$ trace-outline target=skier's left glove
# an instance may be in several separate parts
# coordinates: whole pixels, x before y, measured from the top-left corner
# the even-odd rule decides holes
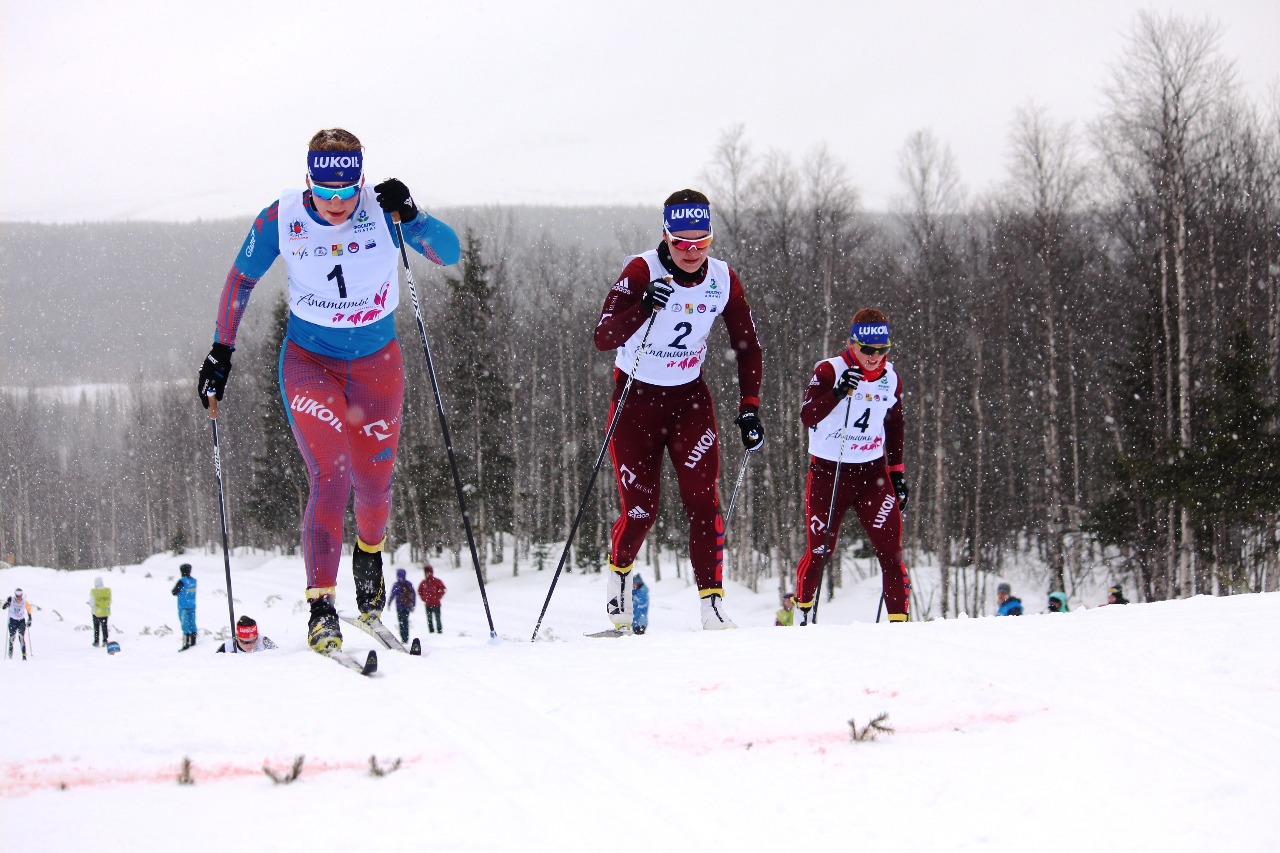
[[[221,343],[214,343],[208,356],[202,364],[198,378],[197,393],[202,404],[207,410],[209,406],[208,395],[213,394],[218,401],[222,401],[231,368],[231,355],[233,348]]]
[[[904,512],[907,507],[909,498],[909,490],[905,483],[904,473],[895,471],[890,473],[890,477],[898,502],[898,507],[900,512]]]
[[[749,452],[757,452],[765,445],[765,433],[756,410],[750,409],[741,413],[735,420],[741,431],[744,447]]]
[[[374,186],[378,203],[386,213],[398,213],[401,223],[407,224],[418,216],[418,210],[411,197],[408,187],[402,182],[394,177]]]

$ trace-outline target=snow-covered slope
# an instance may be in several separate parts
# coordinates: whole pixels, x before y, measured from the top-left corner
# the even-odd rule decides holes
[[[368,681],[305,650],[300,560],[248,555],[233,558],[236,609],[254,616],[282,650],[253,656],[215,655],[211,636],[181,655],[171,588],[181,561],[191,561],[200,582],[201,629],[223,629],[228,620],[220,555],[191,554],[108,571],[68,573],[22,566],[0,571],[0,593],[21,585],[36,606],[32,661],[0,660],[0,848],[6,851],[453,850],[571,851],[620,850],[1275,850],[1280,756],[1280,594],[1101,608],[1065,614],[873,625],[878,590],[873,580],[842,591],[815,628],[773,628],[776,594],[730,587],[727,605],[742,629],[718,634],[699,630],[696,592],[670,570],[655,584],[649,635],[598,641],[581,635],[603,627],[603,575],[563,574],[544,624],[553,641],[528,642],[552,573],[494,571],[488,590],[502,644],[490,644],[473,571],[435,564],[447,585],[443,638],[427,635],[420,607],[412,624],[429,651],[422,660],[381,651],[382,673]],[[90,646],[88,591],[99,574],[114,591],[113,629],[124,651],[112,657]],[[849,720],[863,725],[884,711],[896,734],[852,743]],[[298,754],[306,757],[299,782],[278,787],[260,769],[286,770]],[[370,755],[401,769],[381,779],[368,773]],[[353,606],[348,561],[344,561],[340,603]],[[347,648],[372,648],[372,640],[349,629]],[[184,758],[190,758],[193,786],[175,782]]]

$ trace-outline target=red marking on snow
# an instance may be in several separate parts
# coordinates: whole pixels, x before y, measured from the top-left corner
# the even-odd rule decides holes
[[[655,733],[650,735],[657,746],[667,750],[699,756],[704,756],[727,751],[744,750],[775,746],[787,746],[811,749],[818,754],[825,754],[827,747],[849,742],[849,733],[824,733],[813,733],[754,737],[742,735],[725,736],[718,739],[696,737],[681,738],[663,733]]]
[[[147,768],[107,768],[91,765],[48,767],[65,763],[59,755],[17,763],[0,764],[0,797],[17,796],[43,790],[98,787],[110,785],[147,783],[176,784],[181,772],[181,763]],[[195,785],[235,779],[265,776],[262,768],[265,763],[278,777],[291,771],[294,757],[268,759],[258,763],[192,762],[190,775]],[[369,771],[368,760],[332,760],[306,759],[299,778],[339,771]],[[422,761],[423,755],[401,758],[401,768]],[[379,763],[389,765],[393,759]]]
[[[868,695],[873,695],[881,693],[882,691],[878,689],[868,687],[863,690]],[[895,690],[887,691],[886,695],[890,698],[896,698],[899,696],[899,692]]]
[[[704,693],[714,692],[723,689],[723,684],[713,684],[715,685],[710,685],[699,688],[699,692]]]
[[[905,734],[922,734],[949,731],[962,731],[970,727],[991,724],[1012,724],[1032,715],[1046,712],[1050,709],[1046,706],[1040,708],[1021,711],[993,712],[967,715],[953,719],[928,724],[912,726],[894,726],[897,732]]]

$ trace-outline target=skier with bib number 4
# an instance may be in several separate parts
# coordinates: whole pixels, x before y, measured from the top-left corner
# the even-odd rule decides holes
[[[419,210],[404,183],[392,177],[372,188],[366,186],[362,144],[351,132],[339,128],[318,131],[308,144],[306,190],[288,190],[261,212],[247,235],[221,292],[213,346],[199,372],[198,396],[207,408],[209,395],[223,399],[238,327],[253,288],[279,255],[285,259],[290,313],[279,369],[282,395],[290,425],[308,470],[309,496],[301,526],[309,617],[308,644],[321,653],[341,650],[342,638],[335,602],[345,509],[353,490],[357,536],[352,561],[359,621],[370,629],[380,626],[386,595],[382,561],[404,397],[404,369],[393,316],[399,298],[399,242],[392,215],[398,215],[406,244],[434,263],[447,266],[460,259],[459,240],[451,227]]]
[[[710,630],[736,627],[724,609],[723,568],[724,528],[718,495],[719,443],[713,401],[701,372],[708,353],[708,337],[716,317],[723,317],[736,361],[740,395],[738,425],[747,452],[762,449],[766,438],[758,414],[763,358],[752,314],[738,276],[725,261],[707,255],[713,236],[710,202],[704,194],[686,188],[665,201],[662,240],[657,248],[629,258],[606,298],[595,333],[597,350],[617,349],[610,419],[633,369],[636,376],[609,447],[622,510],[612,529],[606,601],[606,612],[619,634],[631,634],[633,619],[631,572],[635,558],[658,512],[662,456],[670,455],[689,527],[689,553],[700,598],[702,628]]]
[[[876,308],[858,310],[852,319],[849,346],[841,355],[817,363],[801,408],[801,420],[809,431],[810,462],[805,493],[807,548],[796,569],[798,625],[808,625],[826,558],[835,551],[841,521],[849,508],[854,508],[881,566],[884,599],[890,623],[909,621],[910,580],[902,560],[902,513],[909,502],[903,459],[904,426],[901,399],[901,382],[887,356],[891,346],[889,319]],[[828,518],[835,488],[833,520]]]

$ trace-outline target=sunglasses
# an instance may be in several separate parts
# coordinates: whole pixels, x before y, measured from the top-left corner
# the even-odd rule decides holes
[[[339,187],[328,187],[313,183],[311,188],[314,196],[323,200],[330,200],[336,198],[340,200],[348,200],[355,196],[361,187],[362,181],[357,181],[354,183]]]
[[[891,344],[877,346],[858,344],[859,350],[864,354],[870,356],[880,356],[888,353],[891,348]]]
[[[683,251],[687,251],[695,249],[700,250],[708,248],[712,244],[713,235],[709,233],[705,238],[701,238],[694,240],[683,239],[674,237],[669,230],[664,229],[665,236],[673,248]]]

